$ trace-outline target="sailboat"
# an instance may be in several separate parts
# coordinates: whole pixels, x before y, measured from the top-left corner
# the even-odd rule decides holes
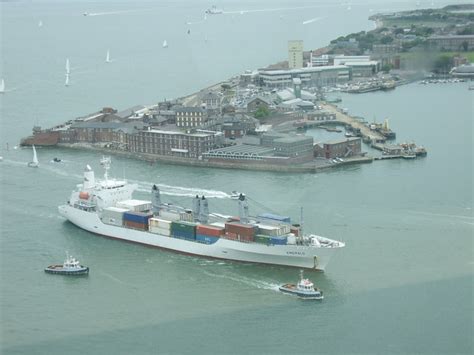
[[[40,20],[38,23],[38,27],[42,27],[43,26],[43,22]]]
[[[167,42],[165,39],[163,43],[163,48],[167,48],[168,46]]]
[[[28,163],[28,167],[37,168],[39,167],[39,164],[35,147],[36,146],[32,145],[33,153],[33,161]]]
[[[66,60],[66,65],[65,67],[66,71],[65,76],[66,74],[65,86],[69,86],[70,67],[70,63],[68,57]]]
[[[65,85],[66,87],[69,86],[69,75],[70,74],[66,73]]]
[[[105,62],[108,63],[112,62],[111,61],[110,56],[110,52],[111,51],[107,50],[106,58]]]
[[[3,78],[0,83],[0,94],[6,93],[5,92],[5,83]]]

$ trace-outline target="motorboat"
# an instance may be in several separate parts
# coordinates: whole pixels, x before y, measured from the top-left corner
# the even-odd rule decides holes
[[[61,159],[56,157],[53,159],[53,162],[57,163],[61,162]]]
[[[54,264],[49,266],[44,269],[46,273],[66,275],[72,275],[76,276],[83,275],[87,275],[89,272],[89,268],[85,266],[80,265],[79,261],[66,253],[66,259],[63,264]]]
[[[242,194],[237,191],[236,192],[235,190],[231,192],[230,197],[231,199],[238,200]]]
[[[295,285],[296,284],[285,284],[279,287],[280,291],[288,294],[292,294],[298,296],[299,298],[306,299],[323,300],[323,291],[314,286],[314,285],[309,279],[305,279],[303,275],[303,270],[300,273],[300,278],[299,282]]]

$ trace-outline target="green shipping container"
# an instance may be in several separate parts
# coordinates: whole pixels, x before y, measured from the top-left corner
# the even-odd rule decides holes
[[[171,231],[182,231],[191,232],[195,233],[196,225],[196,224],[188,222],[181,221],[171,222]]]
[[[263,244],[267,245],[270,244],[270,236],[265,235],[261,235],[259,234],[255,236],[254,240],[256,243]]]

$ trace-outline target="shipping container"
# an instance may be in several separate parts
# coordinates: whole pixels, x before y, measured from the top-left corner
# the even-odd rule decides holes
[[[157,218],[150,218],[149,221],[150,228],[152,226],[156,228],[158,228],[170,230],[172,221],[170,221]]]
[[[290,233],[290,225],[286,224],[271,225],[267,225],[259,224],[258,227],[258,232],[259,234],[270,235],[284,235]]]
[[[123,220],[126,221],[130,221],[144,224],[148,225],[148,220],[154,215],[151,213],[147,213],[137,212],[127,211],[129,212],[124,212],[123,216]]]
[[[238,240],[240,240],[242,242],[253,242],[254,240],[254,235],[244,235],[240,234],[239,236],[238,234]]]
[[[287,244],[291,245],[295,245],[296,244],[297,236],[296,238],[295,234],[291,233],[287,235]]]
[[[270,244],[275,245],[286,245],[287,243],[287,237],[285,236],[271,236],[270,239]]]
[[[166,220],[173,221],[178,221],[180,220],[180,216],[179,212],[167,210],[160,210],[160,214],[161,218]]]
[[[291,220],[290,217],[286,216],[282,216],[270,213],[264,213],[257,216],[260,218],[278,221],[279,222],[291,224]]]
[[[238,235],[234,233],[230,232],[226,232],[224,236],[225,238],[233,240],[237,240],[238,239]]]
[[[147,231],[148,229],[148,224],[142,223],[126,220],[124,220],[124,226],[135,229]]]
[[[226,232],[234,233],[238,235],[248,236],[252,236],[253,237],[256,233],[257,227],[252,225],[237,223],[239,222],[231,222],[225,224],[225,228]]]
[[[196,233],[198,234],[212,236],[216,236],[216,237],[220,236],[224,234],[225,230],[224,228],[220,227],[205,225],[198,225],[196,228]]]
[[[181,239],[191,240],[195,240],[195,233],[191,231],[179,230],[174,230],[176,231],[171,231],[171,235],[176,238]]]
[[[269,245],[270,243],[270,236],[259,234],[257,234],[254,239],[255,242],[261,244]]]
[[[168,229],[158,228],[160,227],[149,226],[149,231],[154,234],[158,234],[166,236],[170,236],[171,234],[170,230]]]
[[[300,232],[300,228],[298,225],[298,227],[293,225],[293,226],[290,227],[290,233],[292,233],[296,236],[299,236]]]
[[[206,235],[198,234],[196,234],[196,240],[203,243],[208,244],[212,244],[216,243],[219,239],[219,237]]]
[[[136,200],[131,199],[133,200],[127,200],[121,201],[117,203],[117,207],[122,208],[126,208],[130,210],[130,211],[141,212],[147,211],[151,210],[152,206],[150,201]]]

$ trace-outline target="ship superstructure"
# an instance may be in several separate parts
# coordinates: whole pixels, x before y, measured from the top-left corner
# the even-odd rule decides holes
[[[85,170],[82,184],[78,184],[65,205],[59,206],[59,213],[71,222],[81,228],[96,234],[199,256],[247,262],[281,265],[313,269],[324,270],[332,255],[346,245],[342,242],[311,234],[305,234],[300,224],[291,224],[290,218],[269,213],[265,213],[255,217],[249,215],[248,198],[243,194],[239,194],[237,201],[239,209],[239,217],[232,217],[217,213],[210,213],[208,201],[204,196],[193,197],[191,209],[163,202],[159,189],[155,184],[151,191],[151,201],[133,199],[132,195],[137,186],[124,180],[109,179],[110,158],[102,158],[101,163],[105,170],[104,179],[96,181],[93,170],[88,164]]]

